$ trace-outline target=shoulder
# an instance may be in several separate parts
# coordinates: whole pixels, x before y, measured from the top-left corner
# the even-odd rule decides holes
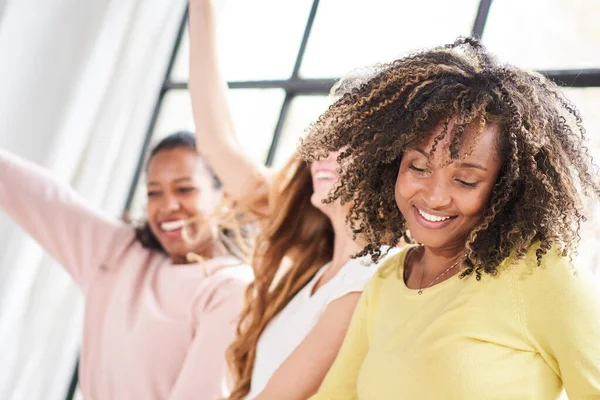
[[[536,254],[537,247],[533,246],[529,251],[525,258],[513,262],[506,266],[506,271],[500,270],[500,274],[505,273],[510,277],[514,291],[517,297],[520,309],[527,315],[535,314],[542,315],[557,315],[561,313],[570,313],[585,309],[592,311],[596,308],[600,311],[600,289],[590,270],[574,263],[567,257],[562,256],[558,250],[554,248],[550,249],[541,259],[542,264],[538,265]]]
[[[243,304],[245,292],[249,284],[253,281],[254,277],[252,268],[247,264],[240,264],[224,266],[202,279],[193,297],[193,307],[196,314],[202,314],[216,310],[230,309],[236,315],[241,311]]]
[[[370,280],[373,275],[377,269],[377,265],[373,263],[369,260],[365,258],[350,259],[342,268],[339,272],[340,277],[339,284],[342,285],[350,283],[357,280],[361,280],[365,279]]]
[[[593,284],[591,272],[586,268],[578,265],[573,262],[569,258],[562,255],[558,249],[552,248],[542,255],[540,262],[538,264],[537,253],[539,246],[532,246],[524,258],[515,260],[509,260],[499,273],[507,273],[512,279],[514,283],[520,290],[528,292],[554,293],[557,295],[574,291],[578,291],[587,286]]]
[[[247,286],[253,281],[254,277],[253,269],[249,265],[240,263],[236,265],[231,265],[225,266],[219,269],[206,278],[206,291],[213,297],[223,297],[236,296],[244,293]]]
[[[238,282],[242,284],[247,284],[254,280],[254,274],[253,270],[251,266],[240,262],[239,264],[225,266],[221,268],[212,274],[209,278],[218,285],[222,285],[230,283],[234,283]]]
[[[381,265],[387,263],[387,259],[396,257],[397,249],[392,249],[385,258],[377,263],[373,263],[368,257],[363,257],[351,260],[346,263],[339,273],[340,277],[337,279],[337,283],[330,289],[332,290],[329,301],[330,302],[351,293],[363,292],[376,275]]]
[[[537,346],[552,352],[556,351],[555,345],[565,346],[571,350],[576,351],[580,350],[597,340],[600,329],[600,289],[587,268],[575,265],[567,257],[563,257],[556,249],[551,249],[541,258],[541,265],[538,265],[535,253],[536,249],[532,248],[524,259],[519,260],[499,274],[507,273],[511,280],[511,284],[515,295],[519,319],[526,336]]]
[[[376,263],[371,260],[369,256],[352,259],[346,263],[340,272],[343,281],[350,281],[363,278],[370,279],[380,271],[383,266],[388,264],[388,263],[399,255],[399,249],[393,248],[384,250],[389,252],[380,260]]]
[[[383,281],[401,279],[403,272],[404,261],[408,252],[413,246],[403,246],[405,247],[392,249],[388,255],[381,261],[375,277],[374,276],[374,281]]]
[[[117,227],[113,233],[109,247],[109,251],[108,256],[104,263],[104,267],[111,268],[125,263],[129,263],[131,257],[138,258],[144,258],[150,255],[160,258],[164,256],[161,252],[145,248],[136,237],[135,229],[131,226],[124,223],[118,222]]]

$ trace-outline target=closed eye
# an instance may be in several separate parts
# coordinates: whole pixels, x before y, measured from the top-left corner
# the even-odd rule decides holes
[[[456,181],[462,185],[471,188],[475,188],[478,184],[480,182],[469,182],[458,179]]]
[[[155,197],[159,195],[160,195],[160,191],[148,191],[147,194],[148,197]]]
[[[195,190],[195,188],[191,187],[182,187],[177,189],[177,192],[182,193],[187,193],[191,192]]]
[[[425,173],[426,171],[426,169],[418,168],[411,163],[410,165],[409,163],[409,168],[417,172],[421,173]]]

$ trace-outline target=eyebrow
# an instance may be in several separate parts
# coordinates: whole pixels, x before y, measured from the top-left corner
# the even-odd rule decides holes
[[[420,148],[416,147],[412,149],[420,153],[426,157],[429,157],[429,154]]]
[[[469,162],[459,162],[455,165],[460,168],[470,168],[477,169],[488,172],[487,168],[484,167],[478,164]],[[426,157],[429,157],[429,154],[420,148],[415,147],[413,150],[421,154]]]
[[[182,177],[173,181],[173,183],[180,183],[186,181],[192,181],[192,178],[190,177]],[[159,182],[153,181],[148,181],[148,185],[155,185],[159,184]]]
[[[488,171],[487,168],[484,167],[478,164],[466,162],[460,162],[456,165],[460,168],[470,168],[479,169],[484,171]]]

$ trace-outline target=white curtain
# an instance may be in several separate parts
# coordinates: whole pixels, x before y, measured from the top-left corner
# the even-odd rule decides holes
[[[92,204],[115,216],[121,214],[146,131],[185,8],[185,0],[0,0],[0,146],[44,166],[73,186]],[[83,306],[80,291],[61,268],[4,215],[0,215],[0,400],[41,400],[64,399],[73,370],[80,341]]]

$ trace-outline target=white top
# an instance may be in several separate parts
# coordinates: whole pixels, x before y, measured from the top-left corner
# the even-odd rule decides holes
[[[314,286],[329,266],[329,263],[322,267],[308,284],[302,289],[297,294],[279,314],[271,321],[262,334],[257,344],[257,348],[251,383],[251,389],[247,399],[252,399],[260,394],[274,373],[314,327],[329,304],[347,294],[354,292],[362,292],[378,268],[366,257],[358,259],[353,259],[347,262],[334,277],[324,284],[311,296]]]

